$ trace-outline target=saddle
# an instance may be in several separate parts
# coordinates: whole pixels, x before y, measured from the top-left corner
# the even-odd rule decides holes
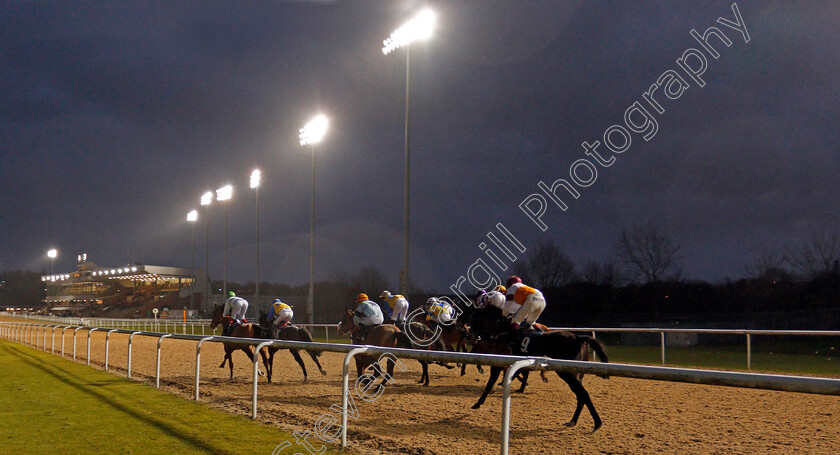
[[[230,336],[235,328],[241,325],[244,322],[240,322],[232,319],[227,320],[227,318],[223,323],[223,327],[222,336]]]

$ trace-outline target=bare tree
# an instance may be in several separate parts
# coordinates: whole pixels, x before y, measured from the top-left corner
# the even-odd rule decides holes
[[[599,263],[593,260],[588,262],[583,268],[582,273],[582,277],[584,281],[590,284],[616,287],[622,285],[623,279],[620,268],[613,258],[609,256],[603,263]]]
[[[616,244],[616,250],[618,256],[631,275],[651,283],[657,283],[667,271],[680,272],[677,263],[678,255],[681,245],[674,241],[669,234],[651,225],[646,226],[636,226],[630,229],[623,227]]]
[[[814,278],[836,272],[840,258],[840,235],[835,231],[813,231],[809,236],[808,241],[796,247],[786,247],[785,259],[796,271],[810,278]]]
[[[376,297],[384,290],[390,289],[389,283],[383,272],[374,266],[366,266],[353,276],[352,283],[352,287],[355,291],[367,293],[370,296]]]
[[[764,252],[760,255],[750,264],[745,265],[745,272],[747,277],[767,281],[786,281],[791,279],[791,273],[784,268],[785,260],[783,256],[774,251],[769,250]]]
[[[530,283],[541,289],[557,288],[574,280],[576,276],[574,262],[551,240],[544,241],[540,240],[537,244],[526,261],[517,264],[514,268],[514,272],[522,278],[525,283]]]

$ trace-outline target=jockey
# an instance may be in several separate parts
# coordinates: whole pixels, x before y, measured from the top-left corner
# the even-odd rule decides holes
[[[480,290],[476,297],[476,308],[484,308],[488,306],[495,306],[504,312],[506,300],[504,293],[505,291],[505,286],[497,286],[493,291],[487,292]]]
[[[274,325],[279,328],[287,326],[291,324],[291,321],[294,315],[293,311],[290,305],[284,303],[279,299],[275,299],[271,308],[267,316],[268,321],[273,321]]]
[[[354,311],[353,321],[360,329],[358,337],[364,340],[370,328],[383,323],[384,317],[379,305],[369,299],[366,294],[362,293],[357,296],[356,301],[357,305]]]
[[[408,313],[409,303],[405,297],[401,295],[392,295],[388,290],[382,292],[379,298],[383,298],[388,305],[390,312],[389,316],[393,322],[400,325],[404,324]]]
[[[517,276],[511,276],[507,281],[505,295],[506,301],[503,310],[503,314],[510,319],[520,309],[521,303],[516,302],[514,298],[516,290],[523,285],[522,280]]]
[[[454,316],[455,312],[451,305],[448,302],[442,301],[435,297],[429,298],[424,306],[427,312],[426,321],[432,321],[437,324],[447,324]]]
[[[513,317],[512,322],[513,329],[518,329],[522,323],[523,328],[531,328],[545,308],[545,300],[541,292],[534,288],[525,285],[521,285],[516,287],[513,297],[513,301],[517,303],[520,307]]]
[[[245,299],[236,296],[234,292],[230,291],[226,300],[223,315],[227,322],[227,329],[223,335],[229,335],[235,327],[245,322],[246,322],[245,316],[248,308],[248,303]]]

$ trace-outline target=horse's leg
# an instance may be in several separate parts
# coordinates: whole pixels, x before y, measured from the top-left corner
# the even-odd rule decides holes
[[[594,427],[593,432],[597,431],[603,424],[594,406],[588,393],[581,383],[574,374],[557,371],[558,376],[565,381],[576,396],[577,400],[576,409],[571,420],[564,425],[570,427],[576,425],[579,416],[584,405],[588,408],[593,419],[594,423]]]
[[[271,383],[272,373],[272,368],[269,362],[268,355],[268,351],[267,347],[263,347],[260,351],[260,355],[262,359],[264,365],[266,369],[267,381],[269,383]]]
[[[520,379],[521,381],[521,385],[519,389],[518,388],[517,393],[524,393],[524,391],[527,385],[527,381],[529,376],[529,371],[525,370],[520,370],[519,373],[521,373]]]
[[[504,368],[500,367],[491,367],[490,375],[484,391],[482,395],[476,403],[472,407],[472,409],[479,409],[480,407],[485,401],[493,386],[500,375]]]
[[[226,363],[228,360],[233,349],[229,350],[230,346],[226,343],[223,343],[223,347],[225,351],[225,355],[223,359],[223,361],[219,367],[220,368],[224,368]]]
[[[245,352],[252,364],[254,361],[255,357],[257,354],[254,349],[254,346],[250,345],[240,348],[243,352]],[[258,375],[261,376],[265,376],[265,373],[258,367]],[[262,351],[260,354],[262,355]]]
[[[267,374],[270,379],[273,375],[273,362],[274,356],[278,349],[279,348],[269,348],[269,351],[268,364],[266,367],[268,371]]]
[[[314,352],[310,351],[306,351],[317,366],[322,375],[326,375],[327,373],[326,372],[321,365],[318,359],[318,357]]]
[[[308,381],[308,377],[306,369],[303,361],[297,349],[290,349],[290,352],[301,368],[304,376],[303,381],[304,383]]]

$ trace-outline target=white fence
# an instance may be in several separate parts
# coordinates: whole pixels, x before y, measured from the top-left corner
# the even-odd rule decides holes
[[[76,318],[30,315],[18,315],[19,318],[63,325],[124,329],[128,330],[201,335],[220,335],[220,329],[213,330],[209,328],[210,319],[195,319],[183,321],[160,319],[122,319],[100,318]],[[775,336],[833,336],[840,337],[840,331],[758,330],[732,329],[683,329],[661,328],[627,328],[550,327],[551,330],[565,330],[575,332],[589,332],[594,338],[599,333],[654,333],[660,335],[660,356],[662,365],[666,365],[666,334],[674,333],[687,334],[717,334],[745,336],[746,368],[752,370],[752,336],[760,335]],[[309,329],[315,337],[323,332],[325,341],[329,343],[330,329],[337,329],[337,324],[295,324]]]
[[[110,336],[114,332],[129,334],[128,344],[127,377],[131,377],[131,345],[133,337],[137,335],[157,338],[155,386],[160,386],[160,374],[161,344],[166,338],[196,341],[195,400],[199,400],[201,345],[206,342],[228,342],[255,345],[257,351],[265,346],[317,350],[331,352],[345,353],[342,387],[342,410],[341,445],[346,448],[347,412],[349,389],[349,364],[354,356],[362,353],[372,355],[392,354],[400,358],[421,360],[478,364],[509,368],[503,379],[503,407],[501,419],[501,454],[506,455],[509,447],[510,383],[517,370],[524,368],[540,370],[564,371],[656,380],[822,394],[840,396],[840,379],[774,375],[634,365],[559,360],[531,357],[492,355],[375,347],[328,343],[313,343],[165,333],[91,327],[13,322],[0,322],[0,337],[22,343],[47,351],[48,331],[52,334],[51,351],[55,353],[55,331],[62,329],[61,355],[64,355],[64,332],[73,328],[73,357],[75,361],[77,331],[87,330],[87,363],[90,364],[90,335],[96,331],[106,332],[105,357],[105,370],[108,370],[108,355]],[[252,419],[257,417],[258,382],[257,378],[259,356],[254,356],[252,383]]]

